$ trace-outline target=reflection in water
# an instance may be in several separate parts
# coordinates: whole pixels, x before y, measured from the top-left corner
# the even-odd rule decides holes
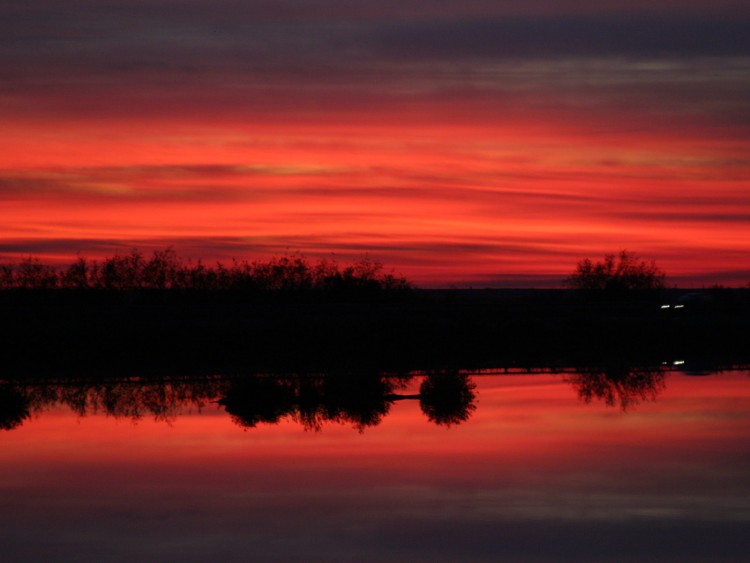
[[[338,375],[326,376],[294,377],[281,379],[273,377],[251,376],[236,380],[231,386],[225,397],[219,401],[238,424],[244,427],[254,427],[261,423],[277,424],[282,418],[289,417],[303,425],[305,429],[320,430],[325,422],[349,423],[362,432],[366,427],[378,425],[391,408],[387,396],[404,381],[373,375],[348,376]]]
[[[138,420],[146,416],[153,416],[156,420],[173,421],[179,414],[192,407],[200,409],[219,395],[226,385],[225,378],[210,378],[194,379],[168,379],[158,380],[122,379],[110,381],[76,381],[5,384],[0,389],[0,428],[10,429],[20,425],[28,417],[51,409],[59,405],[66,406],[79,416],[102,413],[112,417]]]
[[[750,548],[750,371],[698,379],[665,374],[669,389],[655,402],[624,412],[595,398],[587,406],[559,373],[481,376],[450,372],[393,379],[362,375],[375,400],[349,390],[355,375],[215,378],[206,383],[181,379],[115,381],[109,391],[103,383],[78,382],[87,392],[61,381],[0,387],[11,405],[25,404],[33,417],[14,432],[0,432],[0,539],[3,560],[34,563],[41,561],[177,561],[201,563],[220,557],[228,561],[616,561],[744,561]],[[455,404],[476,394],[469,422],[449,431],[426,420],[424,405],[461,380],[467,384],[448,396]],[[336,415],[346,426],[325,426],[323,433],[302,432],[301,418],[310,414],[324,426]],[[239,428],[226,411],[227,407],[255,422],[256,430]],[[359,435],[350,426],[380,418],[384,423]],[[579,377],[591,387],[608,376],[593,372]],[[84,405],[80,413],[100,412],[81,421],[67,406]],[[122,423],[105,415],[143,417],[138,424]],[[171,426],[151,419],[156,417],[180,419]],[[45,402],[53,410],[39,417],[37,408]],[[57,399],[69,401],[63,409]]]
[[[0,429],[7,430],[13,429],[21,425],[30,415],[29,402],[26,396],[16,389],[9,385],[2,385],[0,388]]]
[[[451,372],[427,375],[422,383],[419,395],[405,395],[396,393],[405,389],[412,377],[385,377],[373,374],[294,377],[281,378],[258,376],[250,376],[235,380],[224,397],[219,402],[240,426],[251,428],[261,423],[274,424],[287,417],[299,422],[305,429],[319,431],[326,422],[349,424],[361,432],[366,428],[378,425],[388,413],[394,400],[419,399],[423,411],[431,422],[448,426],[468,420],[475,407],[473,390],[475,386],[468,375]]]
[[[426,377],[420,388],[420,402],[422,410],[429,420],[439,425],[451,426],[467,421],[476,407],[474,403],[476,385],[468,375],[455,373],[449,374],[433,374]]]
[[[189,409],[200,409],[211,403],[220,404],[239,426],[252,429],[260,424],[277,424],[283,419],[295,420],[307,430],[320,431],[326,423],[349,424],[360,432],[381,423],[396,400],[419,399],[423,413],[435,424],[451,426],[468,420],[474,410],[475,385],[469,376],[455,372],[426,375],[417,395],[400,394],[415,376],[384,376],[373,374],[292,375],[283,376],[247,375],[239,377],[175,378],[157,380],[123,379],[108,381],[78,381],[5,384],[0,389],[0,428],[8,430],[18,427],[33,413],[40,413],[59,405],[66,406],[79,416],[102,413],[108,416],[137,420],[149,415],[157,420],[170,421]]]
[[[665,369],[660,367],[652,368],[627,368],[620,365],[599,370],[595,369],[581,370],[576,373],[566,375],[564,379],[576,389],[580,399],[587,403],[591,403],[594,399],[603,401],[608,406],[619,406],[625,411],[643,401],[654,401],[665,388]]]
[[[374,373],[263,375],[253,374],[231,377],[220,376],[192,378],[89,380],[44,380],[33,382],[7,382],[0,384],[0,429],[9,430],[19,427],[29,417],[60,405],[68,407],[79,416],[102,413],[108,416],[138,420],[145,416],[164,421],[174,420],[180,414],[212,404],[221,405],[236,424],[244,428],[254,428],[263,424],[277,424],[283,420],[293,420],[308,430],[319,431],[328,423],[351,425],[360,432],[380,424],[396,401],[418,400],[423,413],[431,423],[450,427],[468,421],[476,409],[476,385],[470,375],[452,370],[419,375],[386,376]],[[564,375],[564,380],[574,388],[581,400],[588,404],[597,400],[626,411],[642,401],[653,401],[664,390],[667,368],[628,368],[620,366],[601,369],[582,369]],[[409,394],[407,389],[416,389],[420,392]]]

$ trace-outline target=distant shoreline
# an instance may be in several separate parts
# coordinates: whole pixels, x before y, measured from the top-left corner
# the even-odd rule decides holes
[[[504,367],[569,367],[607,364],[654,365],[682,358],[696,365],[729,365],[750,362],[750,291],[741,289],[703,290],[668,289],[638,294],[583,293],[572,290],[414,290],[408,298],[352,301],[312,301],[289,295],[263,300],[257,294],[235,291],[0,290],[0,352],[4,357],[0,374],[101,374],[132,375],[151,372],[189,374],[231,373],[244,370],[263,371],[348,369],[404,371],[452,368],[477,369]]]

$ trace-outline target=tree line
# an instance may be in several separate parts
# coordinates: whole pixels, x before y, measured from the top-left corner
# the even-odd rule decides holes
[[[44,264],[37,258],[29,257],[14,265],[0,265],[0,289],[97,289],[112,290],[187,289],[210,290],[311,291],[339,293],[356,292],[405,292],[413,288],[405,277],[384,271],[383,264],[366,258],[343,266],[332,260],[312,262],[302,255],[287,255],[264,261],[233,260],[228,264],[205,265],[202,261],[185,261],[170,247],[147,256],[137,249],[96,261],[80,257],[73,263],[61,267]],[[641,260],[636,254],[624,250],[617,254],[608,254],[599,262],[587,258],[578,262],[575,271],[563,281],[563,285],[571,289],[620,291],[662,289],[665,284],[665,273],[652,261]]]
[[[42,263],[38,258],[29,257],[13,265],[0,265],[0,289],[33,289],[120,290],[160,290],[173,289],[196,290],[247,290],[289,292],[301,291],[343,293],[351,292],[400,293],[409,291],[412,286],[406,278],[384,270],[382,263],[365,258],[343,266],[334,260],[322,259],[314,262],[301,255],[287,255],[263,261],[232,260],[228,265],[218,262],[212,266],[201,262],[185,261],[171,248],[154,251],[150,257],[136,249],[124,254],[117,254],[99,261],[80,257],[68,266],[54,266]]]

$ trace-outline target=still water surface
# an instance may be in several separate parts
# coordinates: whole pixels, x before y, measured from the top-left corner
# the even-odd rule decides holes
[[[359,413],[328,405],[327,416],[307,417],[299,399],[272,413],[232,402],[232,388],[204,386],[201,392],[178,393],[184,400],[144,395],[143,404],[111,405],[112,397],[62,402],[60,390],[36,391],[37,408],[28,417],[0,431],[0,544],[4,561],[744,561],[750,546],[750,373],[736,371],[695,378],[679,372],[654,375],[632,388],[613,388],[579,374],[485,375],[462,379],[461,398],[447,417],[430,407],[423,378],[417,377],[378,389],[382,401],[362,406]]]

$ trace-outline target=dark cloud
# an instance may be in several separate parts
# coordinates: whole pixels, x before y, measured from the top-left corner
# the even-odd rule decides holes
[[[696,211],[703,206],[701,201],[695,201],[692,205],[679,203],[680,210],[673,210],[666,208],[656,212],[643,210],[620,213],[613,209],[612,215],[634,220],[670,223],[676,222],[681,223],[697,224],[704,223],[719,225],[728,230],[733,224],[750,225],[750,212],[739,213],[727,204],[724,211]]]
[[[736,286],[739,279],[741,286],[750,283],[750,269],[746,268],[719,270],[672,275],[669,276],[669,282],[679,287],[710,286],[717,284],[725,284],[729,286]]]
[[[96,256],[136,248],[147,250],[173,246],[189,257],[225,259],[229,257],[253,259],[255,255],[282,254],[292,252],[307,252],[312,256],[339,255],[345,258],[355,258],[369,254],[376,258],[380,256],[400,255],[403,262],[410,264],[431,264],[442,255],[444,260],[462,260],[484,255],[514,257],[527,255],[531,252],[536,255],[557,255],[559,251],[541,246],[538,241],[526,244],[519,242],[452,242],[424,240],[404,244],[385,236],[380,240],[370,233],[348,233],[345,238],[283,235],[272,237],[267,236],[223,237],[185,237],[125,239],[103,238],[6,239],[0,242],[0,253],[7,255],[42,255],[60,252]]]
[[[357,188],[337,190],[331,187],[313,187],[309,189],[302,187],[269,188],[264,185],[266,179],[277,177],[299,177],[319,179],[331,178],[350,173],[345,169],[318,167],[285,167],[206,164],[202,165],[182,165],[70,168],[30,172],[0,171],[0,199],[25,200],[47,199],[58,197],[65,200],[78,199],[91,202],[98,200],[161,201],[202,201],[211,202],[277,198],[286,195],[301,195],[339,197],[360,196],[375,192],[376,188]],[[218,182],[227,179],[233,180],[236,185],[227,187]]]
[[[674,11],[655,16],[632,8],[627,16],[566,7],[553,18],[544,10],[509,10],[484,1],[465,9],[455,2],[441,3],[437,13],[411,10],[418,3],[344,3],[330,0],[317,2],[231,2],[216,4],[204,2],[72,2],[64,4],[40,1],[8,10],[0,24],[0,115],[47,119],[57,117],[128,119],[134,117],[201,118],[222,121],[293,121],[305,118],[335,121],[350,113],[358,118],[391,112],[398,121],[407,113],[414,120],[445,122],[452,120],[500,123],[519,116],[564,115],[569,121],[606,120],[615,112],[631,127],[676,129],[688,118],[745,130],[750,126],[750,62],[750,14],[730,18],[715,11],[700,15]]]
[[[315,20],[291,17],[269,22],[252,12],[270,13],[271,4],[248,4],[247,10],[232,6],[221,10],[212,3],[195,2],[177,7],[169,4],[98,4],[86,8],[72,7],[9,11],[0,26],[4,74],[30,77],[43,68],[59,75],[141,73],[157,78],[165,72],[174,77],[200,72],[215,75],[223,69],[263,75],[321,73],[369,73],[380,64],[409,61],[501,60],[518,58],[582,56],[586,57],[723,56],[742,56],[750,53],[750,37],[746,32],[749,19],[718,17],[691,17],[678,13],[661,16],[633,15],[501,16],[492,11],[479,17],[468,17],[459,9],[456,17],[412,17],[404,19],[341,20],[336,10]],[[295,8],[303,11],[308,4],[296,4]],[[315,13],[326,13],[321,6]]]
[[[207,261],[236,258],[255,258],[254,254],[264,250],[260,245],[254,245],[245,238],[235,237],[171,237],[167,239],[157,238],[67,238],[61,237],[50,239],[28,238],[3,239],[0,243],[0,262],[11,262],[22,256],[41,256],[65,253],[66,256],[59,259],[63,262],[70,262],[69,255],[79,254],[84,257],[99,258],[129,251],[135,248],[147,252],[172,246],[186,259],[206,259]]]
[[[642,18],[605,18],[540,18],[532,19],[522,18],[456,21],[458,22],[413,22],[399,23],[388,26],[373,35],[381,50],[392,57],[454,59],[479,57],[490,58],[589,56],[707,56],[744,55],[750,52],[750,37],[747,33],[747,21],[715,21],[680,19],[670,20]]]

